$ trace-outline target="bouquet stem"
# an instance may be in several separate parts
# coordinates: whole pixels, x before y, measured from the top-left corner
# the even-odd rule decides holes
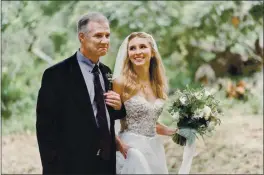
[[[173,139],[174,142],[182,146],[185,146],[186,144],[186,138],[182,136],[177,133],[175,133],[172,139]]]

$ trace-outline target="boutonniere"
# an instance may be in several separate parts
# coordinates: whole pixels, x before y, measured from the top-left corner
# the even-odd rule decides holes
[[[106,76],[109,82],[109,90],[112,90],[112,86],[113,78],[111,77],[113,77],[111,73],[107,73]]]

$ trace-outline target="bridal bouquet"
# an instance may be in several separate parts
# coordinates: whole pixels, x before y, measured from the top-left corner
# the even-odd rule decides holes
[[[209,92],[205,88],[201,87],[195,90],[188,87],[184,91],[177,90],[173,96],[172,96],[168,111],[171,114],[179,129],[179,133],[174,134],[172,138],[174,142],[182,146],[186,145],[186,137],[188,142],[191,144],[197,136],[197,133],[201,135],[201,136],[210,134],[214,130],[216,125],[220,125],[221,121],[219,117],[222,113],[219,105],[219,101],[215,99],[214,95]]]

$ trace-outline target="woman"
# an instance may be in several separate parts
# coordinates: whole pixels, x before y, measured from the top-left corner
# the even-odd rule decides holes
[[[117,153],[117,174],[151,174],[155,173],[162,174],[167,174],[168,172],[163,144],[157,135],[157,134],[170,136],[176,132],[174,129],[171,129],[157,122],[158,118],[162,111],[164,103],[167,97],[166,93],[167,89],[167,84],[163,64],[155,42],[151,35],[143,32],[134,32],[125,39],[120,48],[117,58],[113,77],[114,79],[113,90],[119,93],[126,109],[127,115],[124,119],[120,120],[121,125],[121,129],[117,138],[117,143],[119,150]]]

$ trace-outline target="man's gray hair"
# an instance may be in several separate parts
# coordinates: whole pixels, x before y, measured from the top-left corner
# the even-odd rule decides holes
[[[81,32],[88,32],[88,30],[87,25],[88,25],[90,21],[97,22],[107,22],[109,25],[109,22],[107,18],[101,13],[97,12],[92,12],[88,13],[82,16],[78,21],[77,26],[77,30],[78,34]]]

